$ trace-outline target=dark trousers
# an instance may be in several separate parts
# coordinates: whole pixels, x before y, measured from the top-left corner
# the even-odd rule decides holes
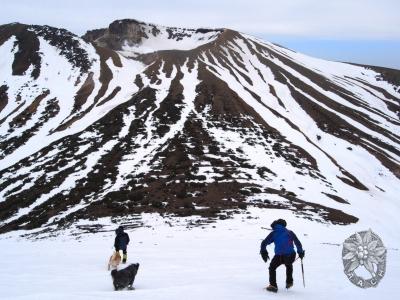
[[[271,261],[269,268],[269,277],[270,285],[277,287],[276,278],[276,270],[280,265],[284,264],[286,267],[286,283],[293,283],[293,263],[295,260],[296,255],[294,252],[293,254],[285,255],[275,255]]]

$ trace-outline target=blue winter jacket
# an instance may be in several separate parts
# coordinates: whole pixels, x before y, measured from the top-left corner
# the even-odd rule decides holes
[[[266,250],[266,246],[272,243],[276,244],[275,245],[275,255],[287,255],[295,253],[293,242],[295,244],[297,249],[297,253],[303,253],[302,244],[294,233],[283,226],[279,224],[273,225],[273,231],[262,241],[261,246],[261,252]]]
[[[126,250],[128,245],[130,241],[128,234],[123,231],[123,229],[119,228],[116,231],[116,235],[114,245],[115,248],[119,250]]]

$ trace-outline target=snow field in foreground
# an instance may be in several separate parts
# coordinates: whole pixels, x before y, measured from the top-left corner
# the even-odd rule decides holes
[[[170,227],[154,215],[143,215],[144,223],[156,225],[127,231],[132,239],[128,249],[128,263],[140,262],[140,267],[134,284],[136,291],[113,291],[111,277],[107,269],[107,261],[113,250],[114,233],[110,232],[84,235],[77,241],[66,235],[54,238],[32,242],[16,237],[15,232],[0,236],[0,247],[3,261],[0,271],[0,299],[129,299],[202,299],[264,299],[274,297],[278,299],[368,299],[392,299],[397,292],[397,285],[400,274],[400,253],[398,247],[399,235],[393,237],[393,231],[387,229],[391,224],[381,223],[369,224],[365,222],[349,226],[338,226],[326,225],[297,218],[290,212],[279,210],[265,210],[253,209],[250,214],[257,219],[248,219],[246,214],[236,216],[233,220],[228,220],[203,227],[188,229],[183,226]],[[259,247],[262,240],[268,233],[269,223],[278,218],[286,218],[289,228],[295,232],[303,244],[306,254],[304,261],[306,288],[302,287],[300,260],[294,263],[294,288],[288,291],[284,289],[285,270],[282,265],[278,270],[278,284],[281,288],[276,296],[268,294],[262,289],[268,284],[268,265],[264,264],[259,255]],[[365,230],[370,228],[379,235],[388,249],[386,274],[378,287],[364,290],[352,285],[344,275],[341,254],[343,241],[354,232]],[[273,252],[273,246],[267,248],[271,257]],[[116,225],[111,225],[109,229],[115,229]]]

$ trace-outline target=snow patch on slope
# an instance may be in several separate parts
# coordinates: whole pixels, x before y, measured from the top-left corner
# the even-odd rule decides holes
[[[134,56],[137,54],[143,54],[163,50],[191,50],[207,43],[211,42],[217,38],[220,32],[216,31],[211,31],[204,33],[193,30],[178,28],[170,28],[161,26],[157,26],[158,31],[155,36],[152,31],[152,27],[144,26],[144,29],[148,37],[142,39],[141,43],[135,45],[131,45],[126,41],[122,48],[121,54],[127,56]]]

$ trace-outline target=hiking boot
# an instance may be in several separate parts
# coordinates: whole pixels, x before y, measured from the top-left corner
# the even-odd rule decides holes
[[[286,283],[286,289],[290,289],[293,285],[293,282],[289,283]]]
[[[266,290],[272,292],[277,293],[278,289],[276,286],[270,284],[267,288],[266,286]]]

